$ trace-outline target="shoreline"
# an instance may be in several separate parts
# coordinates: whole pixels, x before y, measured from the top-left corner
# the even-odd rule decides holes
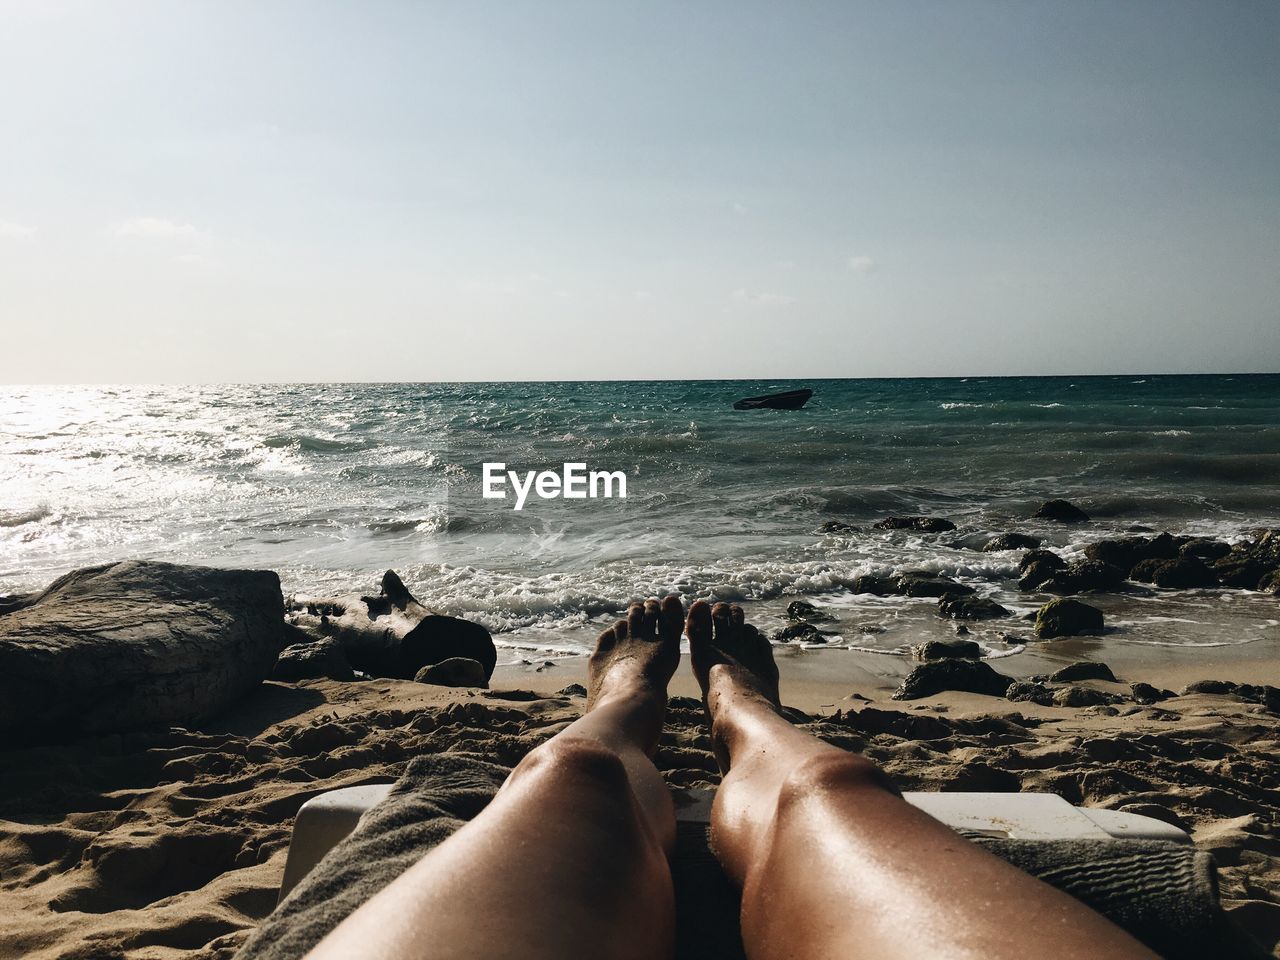
[[[1280,647],[1268,640],[1214,647],[1179,647],[1112,644],[1105,647],[1095,637],[1074,637],[1031,644],[1022,654],[985,661],[998,672],[1019,679],[1049,673],[1078,661],[1104,662],[1111,668],[1126,690],[1129,684],[1140,682],[1177,692],[1196,681],[1213,680],[1280,686]],[[950,692],[917,701],[890,701],[890,695],[919,662],[903,656],[868,653],[845,649],[799,648],[787,645],[772,646],[781,673],[784,702],[806,712],[824,715],[850,706],[856,696],[872,702],[889,701],[897,710],[947,697],[977,697],[981,695]],[[588,658],[583,654],[546,661],[555,665],[538,670],[541,663],[497,665],[491,686],[524,689],[551,696],[572,683],[585,684]],[[700,694],[692,677],[678,673],[671,684],[670,695],[697,698]],[[1024,702],[1008,702],[1012,709],[1034,706]],[[989,705],[996,698],[979,697]]]

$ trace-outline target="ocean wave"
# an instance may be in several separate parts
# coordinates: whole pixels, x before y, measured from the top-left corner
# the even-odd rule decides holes
[[[473,567],[432,566],[408,569],[406,582],[424,604],[478,621],[496,633],[521,628],[581,624],[606,615],[622,613],[633,600],[675,593],[689,602],[696,600],[743,602],[825,593],[848,589],[856,577],[871,570],[870,564],[834,564],[824,561],[743,563],[739,566],[719,565],[698,568],[624,561],[603,564],[593,571],[574,574],[556,572],[527,576]]]
[[[343,440],[302,434],[294,435],[283,434],[264,437],[261,441],[262,446],[273,449],[293,449],[313,453],[342,453],[364,450],[377,445],[377,441],[370,439]]]
[[[969,497],[965,494],[928,487],[905,485],[901,486],[833,487],[813,487],[782,491],[769,498],[769,503],[779,505],[800,505],[816,507],[823,514],[865,516],[870,517],[893,513],[905,513],[930,509],[925,505],[932,505],[932,509],[954,509],[969,504]]]
[[[496,633],[522,628],[580,624],[608,614],[622,613],[630,602],[650,596],[678,595],[688,603],[697,600],[755,603],[796,596],[837,595],[833,607],[849,602],[854,582],[864,574],[886,575],[915,569],[970,582],[982,593],[993,592],[995,583],[1016,576],[1017,563],[990,555],[905,549],[900,549],[896,558],[851,557],[840,561],[823,558],[798,560],[746,559],[693,566],[624,560],[604,563],[588,571],[542,573],[531,576],[471,566],[434,565],[407,569],[406,583],[425,604],[479,621]],[[871,599],[862,596],[857,603],[892,608],[920,605],[920,598],[888,597]]]
[[[38,522],[51,516],[53,512],[47,504],[41,504],[31,508],[9,511],[0,510],[0,528],[10,528]]]
[[[938,405],[940,409],[946,410],[959,409],[975,409],[988,407],[990,404],[956,401],[943,402]]]
[[[1190,480],[1208,480],[1235,483],[1280,483],[1280,453],[1199,454],[1164,451],[1139,451],[1101,461],[1085,472],[1110,477],[1118,477],[1130,480],[1137,478],[1184,478]]]
[[[373,534],[400,534],[412,532],[429,534],[434,533],[460,533],[480,529],[482,525],[472,518],[455,513],[451,514],[442,508],[435,510],[429,510],[426,517],[390,518],[372,520],[364,525]]]

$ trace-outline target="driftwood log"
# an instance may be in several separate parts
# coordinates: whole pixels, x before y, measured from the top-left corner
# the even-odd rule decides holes
[[[488,630],[473,622],[440,614],[416,601],[394,570],[384,573],[379,596],[354,595],[325,599],[297,595],[290,600],[287,621],[311,637],[337,639],[351,667],[371,676],[412,680],[423,667],[457,657],[475,660],[483,666],[486,683],[491,676],[496,663],[496,649]]]
[[[128,561],[72,571],[38,594],[5,598],[0,605],[0,731],[25,733],[35,738],[118,731],[154,724],[185,724],[204,719],[250,691],[269,675],[285,640],[284,606],[277,574],[267,571],[230,570],[144,561]]]

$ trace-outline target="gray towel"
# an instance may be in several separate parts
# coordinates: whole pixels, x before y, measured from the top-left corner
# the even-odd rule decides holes
[[[298,960],[349,914],[486,806],[510,771],[474,755],[455,753],[415,758],[387,798],[363,817],[356,831],[331,850],[243,946],[235,960]],[[1071,894],[1117,923],[1169,960],[1219,960],[1265,958],[1265,954],[1235,928],[1220,908],[1212,858],[1187,846],[1155,841],[1017,841],[974,836],[973,840],[1023,870]],[[707,825],[682,820],[672,866],[677,898],[677,957],[704,960],[743,958],[738,928],[738,895],[709,851]]]
[[[487,805],[511,771],[473,755],[449,753],[414,758],[386,799],[364,814],[356,830],[332,849],[269,916],[236,955],[236,960],[298,960],[346,917]]]

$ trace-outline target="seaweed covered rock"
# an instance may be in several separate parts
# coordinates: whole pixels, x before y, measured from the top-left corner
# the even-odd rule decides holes
[[[1184,543],[1179,550],[1179,555],[1185,557],[1194,557],[1206,562],[1217,560],[1229,555],[1232,551],[1231,545],[1223,541],[1214,540],[1209,538],[1197,538]]]
[[[1222,586],[1239,589],[1256,589],[1274,570],[1266,561],[1242,552],[1235,552],[1213,562],[1211,567]]]
[[[827,643],[826,635],[812,624],[804,622],[789,625],[776,632],[773,637],[774,642],[787,643],[791,642],[814,643]]]
[[[994,552],[1010,550],[1034,550],[1040,547],[1041,542],[1039,538],[1025,534],[1017,533],[1004,533],[991,538],[982,545],[981,550],[985,552]]]
[[[496,665],[496,649],[488,631],[481,625],[467,620],[441,615],[417,602],[394,571],[385,572],[379,596],[351,595],[329,599],[295,597],[290,606],[289,621],[312,637],[332,637],[340,643],[351,666],[372,676],[411,679],[425,666],[456,657],[478,661],[484,668],[486,682]]]
[[[1036,635],[1042,639],[1102,632],[1104,621],[1103,615],[1100,610],[1090,605],[1071,598],[1062,598],[1051,601],[1040,608],[1036,615],[1035,629]]]
[[[1157,571],[1170,561],[1156,558],[1149,558],[1140,561],[1132,567],[1129,573],[1129,579],[1141,583],[1153,583]]]
[[[1140,582],[1153,584],[1160,587],[1184,589],[1219,586],[1219,581],[1217,573],[1196,556],[1180,556],[1173,559],[1147,559],[1136,564],[1130,572],[1130,579]]]
[[[960,620],[973,620],[994,619],[1010,616],[1010,611],[991,599],[972,596],[945,595],[939,600],[939,616]]]
[[[1052,499],[1043,503],[1033,516],[1038,519],[1043,519],[1064,524],[1086,522],[1090,520],[1089,515],[1074,505],[1064,499]]]
[[[929,661],[945,659],[980,659],[982,651],[978,643],[967,640],[944,641],[930,640],[923,644],[912,646],[912,654],[915,659],[922,661]]]
[[[856,576],[851,585],[851,591],[855,594],[869,594],[877,596],[886,596],[893,595],[896,591],[896,584],[892,577],[869,574]]]
[[[1129,537],[1096,541],[1085,546],[1085,554],[1088,559],[1113,566],[1127,572],[1139,563],[1148,560],[1169,560],[1177,556],[1182,542],[1166,532],[1154,537]]]
[[[925,571],[906,571],[893,578],[894,592],[909,597],[926,597],[939,598],[950,595],[963,596],[975,593],[973,588],[950,578]]]
[[[993,696],[1003,696],[1014,679],[997,672],[984,662],[964,659],[944,659],[924,663],[912,670],[891,697],[896,700],[912,700],[949,690],[969,692]]]
[[[1072,562],[1063,568],[1055,571],[1040,584],[1040,590],[1063,595],[1068,595],[1087,592],[1100,592],[1116,590],[1123,586],[1126,578],[1125,573],[1121,568],[1097,561],[1086,559]]]
[[[1214,587],[1219,584],[1218,577],[1200,558],[1193,556],[1184,556],[1162,563],[1153,570],[1151,582],[1160,587],[1185,589]]]
[[[1019,565],[1019,587],[1023,590],[1035,590],[1047,582],[1059,571],[1067,567],[1067,561],[1056,553],[1046,550],[1032,550],[1022,556]]]
[[[1245,589],[1259,589],[1276,571],[1280,571],[1280,531],[1269,529],[1253,531],[1255,539],[1235,545],[1231,552],[1213,561],[1210,565],[1222,586]]]
[[[44,592],[14,600],[0,616],[0,731],[28,733],[42,737],[118,731],[156,724],[187,724],[212,716],[259,685],[270,674],[286,641],[283,603],[277,574],[267,571],[232,570],[145,561],[130,561],[77,570],[55,581]]]
[[[942,518],[918,516],[889,517],[877,522],[874,526],[878,529],[891,530],[912,530],[922,532],[936,533],[953,531],[957,528],[952,521]]]
[[[795,600],[788,604],[786,611],[787,618],[792,621],[825,622],[834,619],[831,615],[805,600]]]

